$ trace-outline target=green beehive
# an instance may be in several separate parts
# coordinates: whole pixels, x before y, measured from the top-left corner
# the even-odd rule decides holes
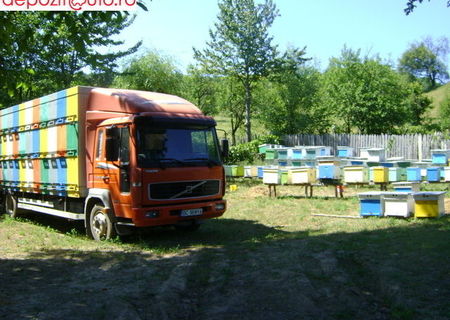
[[[265,153],[265,159],[268,160],[272,160],[277,159],[277,151],[274,149],[267,149]]]

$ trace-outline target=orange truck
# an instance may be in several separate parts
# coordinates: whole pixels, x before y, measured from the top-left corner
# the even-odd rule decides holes
[[[228,144],[225,139],[220,147],[215,128],[216,123],[213,118],[206,116],[195,106],[184,99],[171,95],[133,90],[108,89],[78,86],[1,110],[0,111],[0,188],[6,213],[14,217],[26,210],[63,217],[72,220],[84,220],[87,235],[96,240],[109,239],[117,235],[126,235],[131,233],[135,227],[172,226],[187,230],[196,230],[203,220],[221,216],[227,207],[224,199],[225,177],[221,160],[228,152]]]

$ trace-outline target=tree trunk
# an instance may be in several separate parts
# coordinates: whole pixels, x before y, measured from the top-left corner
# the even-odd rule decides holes
[[[251,88],[251,84],[247,82],[243,85],[245,85],[245,98],[246,118],[246,124],[245,122],[246,128],[247,142],[249,142],[252,140],[251,129],[251,105],[252,101]]]

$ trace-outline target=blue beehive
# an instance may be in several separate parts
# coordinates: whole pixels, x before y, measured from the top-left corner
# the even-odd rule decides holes
[[[407,168],[407,181],[421,181],[421,168],[415,167],[411,167]]]
[[[420,190],[420,183],[418,182],[396,182],[392,184],[395,191],[398,192],[410,192],[408,193],[419,192]]]
[[[298,160],[303,158],[302,151],[301,149],[295,149],[295,148],[291,150],[291,155],[292,153],[291,158],[294,160]]]
[[[432,163],[435,164],[447,165],[449,157],[449,150],[441,150],[435,149],[437,150],[431,150],[432,156]]]
[[[439,182],[441,177],[440,171],[441,171],[439,167],[430,167],[428,168],[427,169],[427,181],[430,182]]]
[[[367,192],[363,193],[359,193],[358,196],[360,200],[360,216],[378,216],[380,217],[384,215],[384,210],[383,206],[382,197],[383,192]]]
[[[340,177],[340,170],[338,166],[334,165],[319,165],[318,167],[319,175],[319,179],[339,179]]]
[[[353,157],[354,155],[354,149],[350,147],[344,146],[338,146],[337,149],[337,154],[335,154],[339,157]]]

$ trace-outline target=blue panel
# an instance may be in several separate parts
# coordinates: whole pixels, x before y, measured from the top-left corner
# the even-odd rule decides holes
[[[338,157],[346,157],[348,154],[348,150],[344,149],[340,149],[342,150],[338,150]]]
[[[66,112],[66,104],[67,106],[66,99],[66,90],[64,90],[57,93],[57,118],[65,117],[67,115]]]
[[[388,162],[380,162],[380,165],[384,167],[388,167],[389,168],[394,167],[394,163]]]
[[[293,150],[292,157],[292,159],[299,160],[297,159],[302,159],[302,154],[301,150]]]
[[[288,162],[287,164],[287,161],[278,161],[278,165],[281,166],[287,166]]]
[[[257,168],[258,172],[258,178],[263,178],[263,167],[260,166]]]
[[[351,165],[363,165],[364,163],[363,161],[357,160],[352,160],[350,161]]]
[[[440,172],[439,168],[434,168],[434,167],[432,168],[427,168],[427,181],[432,182],[439,182],[440,180]]]
[[[432,154],[432,163],[435,164],[447,164],[448,159],[446,154]]]
[[[381,202],[380,200],[366,199],[361,199],[360,204],[360,214],[363,215],[369,215],[380,216],[382,215]]]
[[[334,176],[335,170],[335,166],[331,165],[320,165],[319,168],[319,179],[335,179],[336,177]]]
[[[19,125],[19,115],[18,110],[19,112],[19,106],[17,105],[12,107],[12,127],[18,127]]]
[[[413,167],[409,167],[411,168],[407,168],[407,181],[421,181],[421,169],[419,168]]]
[[[394,187],[394,190],[397,192],[412,192],[412,187],[397,187],[399,188]]]

